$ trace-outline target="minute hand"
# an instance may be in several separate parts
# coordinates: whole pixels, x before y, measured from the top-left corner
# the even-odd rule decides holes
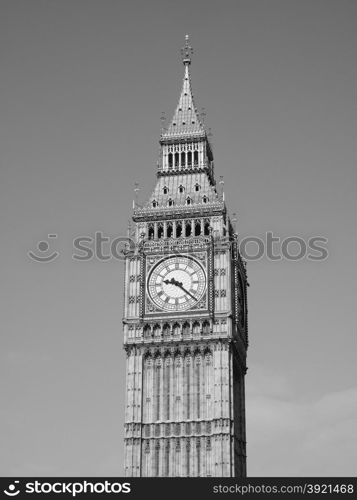
[[[180,288],[191,297],[195,300],[197,301],[198,299],[193,295],[186,289],[185,289],[181,283],[177,282],[176,285]]]

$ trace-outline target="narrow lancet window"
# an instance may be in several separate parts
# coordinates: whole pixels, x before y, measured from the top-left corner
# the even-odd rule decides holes
[[[181,155],[181,167],[183,167],[184,169],[186,162],[186,156],[185,152],[182,152]]]
[[[191,236],[192,232],[191,222],[189,221],[187,221],[185,226],[186,236],[187,237]]]
[[[204,227],[204,235],[209,236],[210,232],[210,224],[209,222],[205,222]]]
[[[197,168],[198,164],[198,151],[195,151],[194,154],[194,166],[196,166]]]
[[[173,157],[172,153],[169,153],[168,158],[168,165],[170,171],[173,167]]]
[[[190,167],[192,166],[192,152],[189,151],[187,154],[187,166]]]

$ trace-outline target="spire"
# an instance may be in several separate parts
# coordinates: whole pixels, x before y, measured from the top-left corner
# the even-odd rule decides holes
[[[185,46],[181,49],[182,59],[183,57],[183,62],[185,66],[191,64],[191,57],[189,57],[193,54],[193,50],[192,48],[189,44],[189,37],[188,33],[185,37]]]
[[[189,69],[191,62],[191,56],[193,52],[192,48],[189,44],[189,36],[186,35],[185,40],[185,44],[181,51],[184,68],[184,77],[179,101],[173,117],[166,131],[163,131],[162,138],[176,138],[194,136],[205,136],[206,134],[204,127],[201,121],[194,102],[191,86],[191,79]]]

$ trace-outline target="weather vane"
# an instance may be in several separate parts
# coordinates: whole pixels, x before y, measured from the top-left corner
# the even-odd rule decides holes
[[[183,60],[184,65],[188,64],[188,66],[191,62],[191,55],[193,54],[193,50],[191,46],[189,44],[189,35],[186,35],[185,38],[185,46],[181,49],[181,53]]]

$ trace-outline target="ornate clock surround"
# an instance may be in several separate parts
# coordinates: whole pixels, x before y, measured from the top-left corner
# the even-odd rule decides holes
[[[194,315],[196,313],[200,315],[205,314],[210,315],[213,311],[213,283],[211,279],[212,259],[211,252],[206,248],[193,249],[190,247],[190,251],[175,251],[171,250],[163,253],[161,252],[146,253],[142,256],[143,260],[142,266],[144,271],[142,286],[142,316],[154,317],[157,316],[185,316],[189,313]],[[187,258],[197,262],[202,268],[206,276],[206,284],[204,293],[196,305],[181,311],[177,310],[167,311],[157,306],[151,299],[147,291],[148,281],[151,273],[155,267],[166,260],[173,257]]]

